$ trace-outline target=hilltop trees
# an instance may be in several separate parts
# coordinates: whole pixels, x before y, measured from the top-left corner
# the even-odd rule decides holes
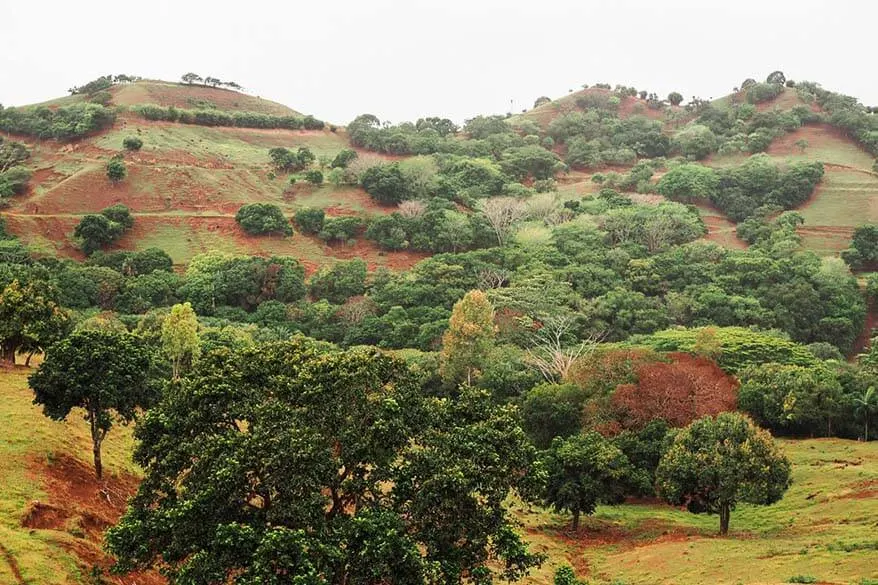
[[[679,92],[671,92],[667,97],[669,103],[674,106],[679,106],[682,102],[684,98]]]
[[[517,580],[538,562],[514,532],[503,503],[510,490],[519,487],[529,468],[532,452],[509,407],[497,407],[486,395],[470,392],[453,401],[426,401],[417,380],[403,363],[369,349],[327,354],[319,345],[298,339],[241,350],[218,352],[207,356],[138,424],[136,458],[146,475],[121,522],[107,533],[108,546],[123,571],[162,564],[172,582],[208,583],[218,581],[265,583],[288,581],[339,583],[405,582],[414,585],[458,582],[462,575],[475,575],[489,583],[495,575]]]
[[[250,235],[278,234],[291,237],[293,231],[288,220],[277,205],[265,203],[254,203],[242,206],[236,214],[235,221]]]
[[[736,413],[725,413],[712,417],[708,416],[697,420],[677,434],[659,464],[656,474],[659,493],[672,504],[685,506],[692,513],[717,513],[720,517],[720,533],[724,535],[728,533],[731,512],[739,501],[762,506],[779,501],[790,484],[790,464],[768,433],[755,427],[746,417]]]
[[[82,408],[90,427],[96,476],[100,480],[103,475],[101,452],[102,443],[116,420],[126,424],[135,418],[138,407],[149,405],[152,399],[147,384],[149,356],[136,337],[127,333],[91,330],[83,330],[74,333],[51,347],[44,362],[29,378],[29,383],[35,394],[34,403],[42,405],[45,415],[56,420],[65,420],[74,407]]]

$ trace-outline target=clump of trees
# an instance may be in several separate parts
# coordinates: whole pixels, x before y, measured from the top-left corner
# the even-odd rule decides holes
[[[143,104],[132,107],[133,112],[148,120],[159,120],[206,126],[222,126],[256,128],[270,128],[321,130],[325,128],[325,123],[310,115],[302,116],[280,116],[253,112],[239,111],[229,112],[213,108],[191,109],[184,109],[171,107],[164,107],[153,104]]]
[[[15,141],[7,140],[0,136],[0,206],[4,201],[4,199],[16,195],[23,194],[27,188],[33,173],[22,164],[30,158],[30,152],[24,144]]]
[[[217,78],[210,76],[202,77],[196,73],[192,72],[181,75],[181,81],[188,85],[198,84],[206,86],[217,87],[225,87],[236,90],[240,90],[243,88],[239,84],[233,81],[223,81]]]
[[[236,214],[235,220],[247,234],[256,235],[277,234],[285,236],[293,236],[293,231],[289,221],[277,205],[265,203],[253,203],[242,206]]]
[[[694,164],[678,165],[667,172],[657,184],[656,190],[666,197],[685,202],[708,200],[735,221],[742,221],[753,215],[762,207],[775,206],[781,209],[790,209],[799,205],[808,199],[823,177],[824,169],[822,163],[791,163],[783,167],[777,165],[766,155],[754,155],[740,166],[717,170]]]
[[[878,260],[878,226],[867,224],[859,226],[854,230],[851,241],[850,246],[841,252],[841,257],[852,269],[861,270],[875,265]]]
[[[469,391],[450,401],[426,401],[417,380],[405,364],[370,349],[335,352],[303,339],[208,355],[142,419],[135,433],[140,441],[135,457],[147,475],[126,514],[106,538],[122,572],[162,564],[172,579],[182,574],[197,580],[232,579],[265,582],[278,576],[320,573],[331,582],[406,580],[415,583],[458,580],[463,573],[518,579],[542,559],[527,548],[515,531],[503,502],[511,490],[524,488],[533,454],[509,407],[498,407],[483,393]],[[204,505],[212,514],[192,514]]]
[[[110,245],[120,238],[134,225],[134,219],[126,205],[118,204],[102,210],[99,214],[88,214],[82,218],[74,231],[74,235],[80,243],[80,247],[88,257],[98,250]]]
[[[68,140],[81,138],[98,132],[111,126],[115,120],[115,111],[98,104],[86,103],[52,108],[43,106],[24,108],[4,108],[0,105],[0,130],[16,134],[31,136],[41,139],[49,139]]]

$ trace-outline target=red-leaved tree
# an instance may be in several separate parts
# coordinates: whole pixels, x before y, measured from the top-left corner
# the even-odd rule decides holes
[[[618,386],[612,397],[612,405],[616,409],[622,426],[626,428],[638,428],[657,418],[664,419],[670,426],[683,427],[700,417],[735,410],[739,383],[735,378],[726,374],[712,361],[706,358],[683,353],[668,354],[671,362],[646,363],[636,368],[637,382]]]

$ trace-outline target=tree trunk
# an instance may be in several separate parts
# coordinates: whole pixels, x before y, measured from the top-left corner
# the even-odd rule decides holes
[[[573,512],[573,516],[572,527],[573,532],[578,532],[580,519],[580,510],[576,508]]]
[[[98,480],[102,480],[102,466],[101,447],[103,436],[97,425],[97,413],[90,413],[91,433],[93,444],[93,454],[96,477]]]
[[[15,365],[15,346],[9,343],[5,343],[0,346],[0,361],[8,365]]]
[[[720,535],[727,535],[728,533],[730,517],[730,504],[726,503],[722,503],[720,506]]]
[[[864,438],[865,442],[868,442],[869,430],[869,414],[867,411],[865,419],[865,433]]]

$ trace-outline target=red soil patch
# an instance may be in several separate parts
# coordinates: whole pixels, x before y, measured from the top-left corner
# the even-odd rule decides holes
[[[849,360],[855,360],[856,356],[869,350],[871,343],[872,332],[878,323],[878,313],[875,301],[871,299],[868,304],[868,308],[863,329],[854,343],[853,347],[849,356]]]
[[[139,480],[132,475],[105,477],[102,482],[98,482],[91,467],[65,454],[48,466],[44,461],[33,460],[30,466],[31,473],[42,481],[43,490],[50,494],[47,502],[34,501],[29,504],[22,518],[22,526],[33,529],[64,532],[73,537],[72,545],[65,537],[64,545],[79,558],[84,572],[89,572],[94,565],[107,569],[113,562],[100,548],[106,528],[115,524],[124,512],[127,501],[136,491]],[[166,582],[156,573],[140,573],[120,578],[110,578],[111,583],[126,584],[158,585]]]
[[[836,499],[851,499],[856,500],[878,498],[878,479],[873,479],[871,480],[866,480],[856,483],[851,486],[854,491],[837,497]]]

